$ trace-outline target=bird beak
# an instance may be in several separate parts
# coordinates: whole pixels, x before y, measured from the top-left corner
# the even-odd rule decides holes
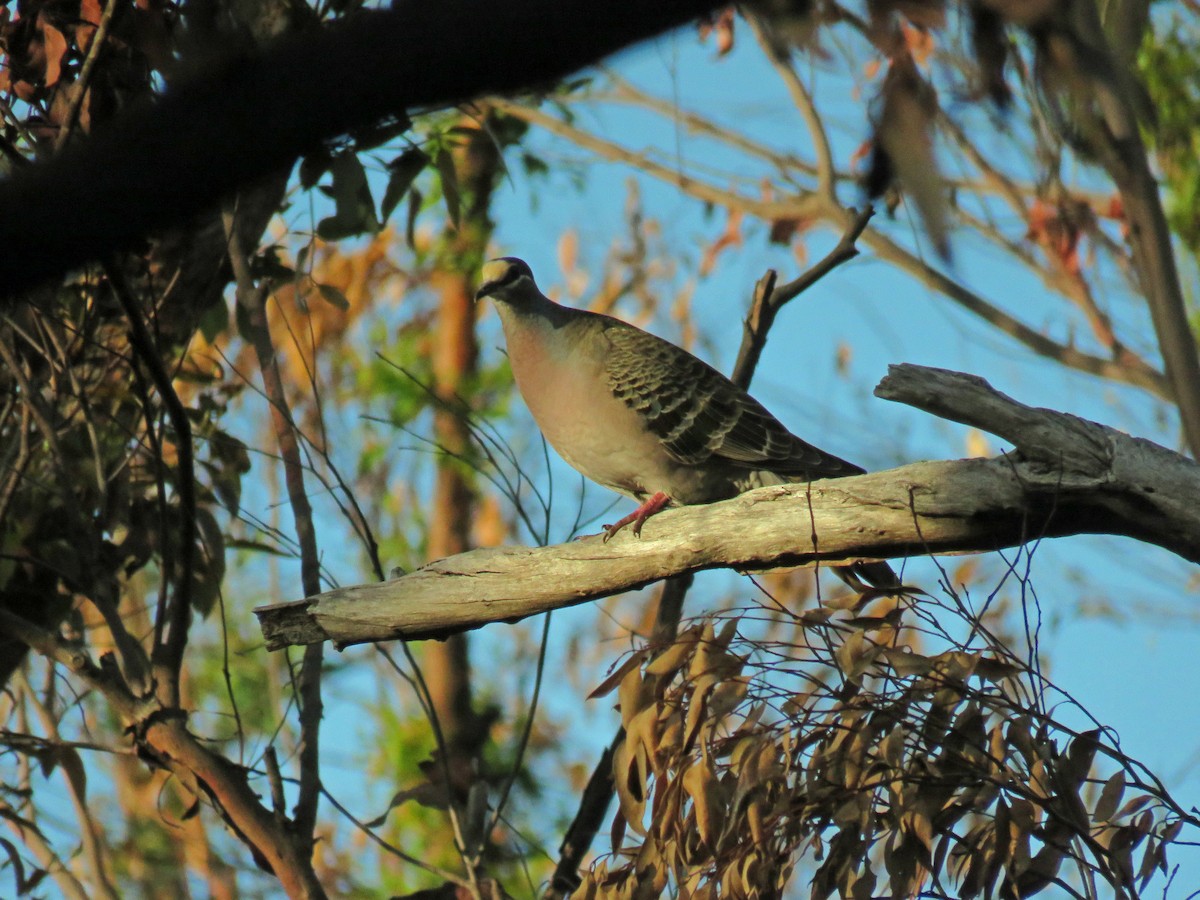
[[[480,285],[474,295],[475,302],[478,302],[488,296],[495,285],[495,281],[487,281]]]

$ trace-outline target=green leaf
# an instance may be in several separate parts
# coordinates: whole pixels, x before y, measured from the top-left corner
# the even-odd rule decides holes
[[[548,174],[550,169],[547,163],[539,157],[529,152],[524,152],[521,156],[522,165],[527,175],[534,176],[543,176]]]
[[[389,179],[381,205],[380,214],[385,223],[401,199],[430,161],[430,157],[420,148],[414,146],[407,149],[388,164]]]
[[[209,509],[201,507],[196,510],[197,548],[192,580],[192,607],[205,618],[216,604],[226,569],[224,536],[215,518]]]
[[[357,151],[362,152],[381,145],[403,134],[412,127],[412,120],[406,115],[402,114],[397,117],[390,117],[356,130],[352,134]]]
[[[252,257],[250,266],[251,274],[256,280],[267,278],[279,282],[289,282],[295,278],[295,270],[283,262],[279,256],[281,248],[277,245],[271,245]]]
[[[327,147],[322,148],[304,157],[299,166],[298,175],[301,186],[306,190],[312,189],[329,169],[334,160]]]
[[[214,342],[216,337],[229,328],[229,310],[223,297],[218,296],[216,300],[203,314],[198,323],[198,328],[205,341],[210,344]]]
[[[461,213],[461,199],[453,157],[447,149],[441,147],[437,154],[435,163],[439,173],[443,195],[452,224],[457,230],[459,226]]]
[[[322,298],[337,308],[343,311],[348,311],[350,307],[349,301],[341,290],[331,285],[318,283],[316,285],[318,292]]]
[[[406,244],[411,249],[415,249],[415,223],[422,206],[423,197],[420,191],[414,185],[409,193],[409,201],[406,220],[405,235]]]
[[[246,539],[231,539],[226,542],[227,549],[264,553],[281,558],[293,558],[293,554],[278,547],[263,542]]]
[[[344,152],[335,157],[330,168],[333,178],[332,186],[323,189],[335,200],[335,215],[320,220],[316,229],[317,235],[326,241],[334,241],[360,234],[377,232],[380,226],[375,214],[374,203],[363,166],[357,155],[351,152]]]

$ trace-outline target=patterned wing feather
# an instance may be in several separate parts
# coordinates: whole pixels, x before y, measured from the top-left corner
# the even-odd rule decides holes
[[[675,345],[616,320],[604,332],[610,346],[607,367],[609,385],[615,396],[640,415],[671,456],[683,464],[698,466],[712,459],[741,468],[767,470],[785,477],[815,478],[845,476],[861,473],[863,469],[822,451],[791,434],[764,407],[719,372]]]

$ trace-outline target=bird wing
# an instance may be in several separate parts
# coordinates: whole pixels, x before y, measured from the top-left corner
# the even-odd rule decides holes
[[[848,476],[865,471],[855,465],[823,451],[795,437],[757,401],[716,370],[679,347],[616,319],[602,332],[610,345],[606,364],[609,386],[615,396],[640,415],[648,430],[657,437],[667,452],[680,463],[697,466],[715,458],[739,467],[772,471],[780,475],[810,478]]]

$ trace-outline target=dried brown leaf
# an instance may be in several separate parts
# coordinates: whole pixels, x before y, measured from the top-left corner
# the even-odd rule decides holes
[[[86,55],[90,47],[102,15],[100,0],[81,0],[79,17],[81,22],[76,26],[74,37],[80,53]]]
[[[696,823],[701,840],[713,847],[720,832],[725,816],[725,811],[720,784],[713,772],[707,759],[702,756],[684,774],[682,780],[683,787],[692,799],[696,818]]]
[[[654,703],[654,694],[652,685],[648,685],[643,679],[641,670],[637,667],[632,667],[626,672],[620,683],[618,690],[618,703],[623,727],[630,730],[630,724],[646,707]]]
[[[44,44],[45,60],[45,67],[44,84],[48,87],[57,83],[61,77],[63,60],[68,50],[68,43],[64,34],[42,18],[41,29]]]
[[[979,656],[974,670],[974,674],[988,681],[995,683],[1020,675],[1024,670],[1021,666],[991,657]]]
[[[644,836],[645,832],[643,825],[648,769],[644,749],[641,744],[635,744],[625,739],[616,749],[613,759],[614,786],[617,794],[621,813],[628,825],[638,834]]]
[[[684,727],[684,739],[683,746],[686,753],[694,745],[702,725],[705,719],[709,695],[717,683],[716,675],[702,675],[694,682],[687,709]]]
[[[1111,822],[1123,796],[1126,784],[1124,770],[1118,770],[1105,784],[1094,808],[1092,818],[1095,823]]]
[[[563,232],[558,241],[557,246],[558,265],[564,274],[569,275],[575,271],[578,265],[579,239],[577,229],[569,228]]]
[[[589,700],[603,697],[620,685],[629,671],[638,667],[649,654],[649,649],[643,649],[635,652],[615,669],[613,673],[588,695]]]
[[[1152,803],[1154,799],[1149,795],[1144,794],[1133,797],[1125,804],[1113,819],[1119,820],[1132,815]]]
[[[679,635],[675,641],[646,666],[646,674],[663,678],[673,677],[689,660],[696,650],[697,642],[700,637],[701,630],[699,626],[693,626]]]
[[[658,751],[658,729],[659,721],[658,712],[655,705],[651,704],[640,710],[630,721],[626,726],[628,740],[633,740],[645,748],[647,759],[653,763]],[[658,767],[654,766],[656,773]]]
[[[934,661],[907,648],[884,648],[881,654],[897,676],[904,677],[927,674],[934,668]]]
[[[876,128],[876,143],[886,156],[901,187],[915,205],[927,233],[939,255],[945,258],[949,255],[948,231],[949,203],[948,191],[937,164],[933,138],[937,104],[934,89],[919,73],[911,55],[903,54],[893,60],[882,89],[883,107]]]

